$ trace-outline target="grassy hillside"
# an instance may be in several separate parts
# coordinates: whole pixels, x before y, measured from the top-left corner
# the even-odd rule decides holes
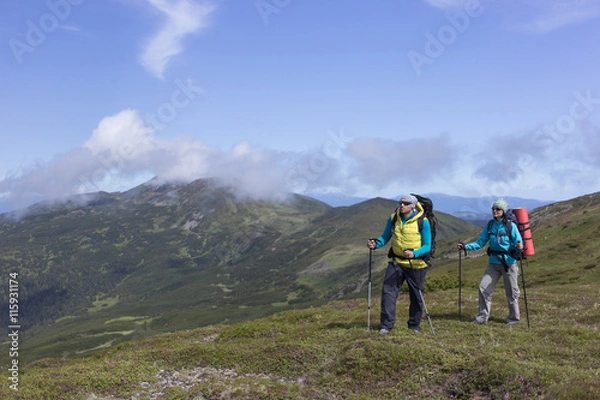
[[[426,299],[436,334],[425,328],[421,334],[413,334],[401,324],[389,335],[382,338],[375,330],[367,331],[367,299],[335,301],[323,307],[283,312],[261,319],[229,325],[220,325],[159,335],[149,339],[121,344],[112,349],[79,359],[43,359],[19,370],[19,391],[10,390],[9,373],[2,373],[0,397],[4,399],[344,399],[503,399],[511,398],[552,399],[597,399],[600,395],[599,373],[600,337],[597,322],[597,285],[582,287],[568,284],[572,292],[555,286],[533,290],[530,299],[531,329],[524,323],[514,326],[506,326],[497,317],[484,327],[457,318],[455,290],[427,293]],[[463,308],[472,314],[476,308],[476,294],[466,291]],[[407,295],[399,298],[399,320],[404,320],[408,303]],[[378,296],[373,301],[373,316],[379,315]],[[497,304],[496,316],[504,314],[504,304]]]
[[[333,299],[361,296],[367,275],[366,238],[380,235],[386,219],[396,206],[393,200],[375,199],[348,207],[333,208],[316,200],[296,195],[279,202],[244,201],[236,198],[232,190],[220,187],[210,180],[200,180],[187,185],[143,185],[124,193],[101,193],[50,206],[38,205],[20,219],[0,218],[0,270],[3,276],[18,272],[21,333],[30,350],[22,355],[23,363],[46,357],[68,357],[86,355],[125,341],[139,339],[161,333],[263,317],[284,310],[322,305]],[[474,225],[440,213],[440,239],[471,230]],[[0,308],[8,309],[8,287],[0,287]],[[375,272],[383,268],[385,253],[375,255]],[[8,326],[8,314],[2,313],[0,323]],[[0,364],[8,360],[7,354],[0,352]]]
[[[449,240],[427,279],[426,301],[435,331],[435,336],[423,320],[423,333],[415,334],[404,327],[408,304],[407,294],[400,295],[397,328],[384,338],[376,333],[382,277],[374,277],[371,319],[374,330],[367,331],[366,287],[361,287],[359,298],[332,301],[321,307],[284,311],[267,317],[231,324],[217,324],[127,342],[83,358],[42,359],[28,365],[18,364],[18,392],[10,388],[12,372],[5,370],[0,385],[0,398],[31,399],[279,399],[505,399],[523,398],[544,399],[600,399],[600,314],[599,310],[600,250],[597,239],[600,227],[600,193],[541,208],[530,213],[536,253],[524,263],[528,307],[521,298],[522,323],[512,326],[505,325],[506,306],[501,282],[495,290],[491,320],[486,326],[469,323],[477,310],[476,286],[485,266],[485,259],[479,251],[463,259],[462,320],[458,316],[457,279],[458,252],[449,247],[457,240],[472,240],[479,232]],[[444,290],[440,282],[446,282],[449,288]],[[336,218],[334,212],[324,220]]]

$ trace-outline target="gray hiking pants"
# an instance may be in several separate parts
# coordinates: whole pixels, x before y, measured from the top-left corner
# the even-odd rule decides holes
[[[509,312],[507,317],[506,322],[516,322],[520,320],[519,301],[520,291],[518,285],[518,269],[517,264],[509,265],[509,269],[507,272],[502,264],[489,263],[479,284],[479,313],[476,319],[481,322],[487,322],[490,314],[492,295],[493,291],[501,276],[503,276],[505,293],[508,304],[508,308]]]

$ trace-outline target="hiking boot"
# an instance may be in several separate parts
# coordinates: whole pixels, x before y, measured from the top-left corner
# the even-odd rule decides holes
[[[508,320],[507,318],[506,323],[508,325],[513,325],[518,323],[520,321],[518,320]]]
[[[379,332],[380,335],[387,335],[390,331],[388,329],[382,328]]]
[[[478,317],[479,318],[474,318],[476,319],[472,322],[475,324],[486,324],[487,321]]]

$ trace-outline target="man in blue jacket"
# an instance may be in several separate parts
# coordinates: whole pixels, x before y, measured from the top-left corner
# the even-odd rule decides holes
[[[397,210],[389,216],[382,235],[376,239],[369,239],[367,244],[370,249],[378,249],[391,242],[390,252],[388,253],[389,261],[385,275],[382,289],[380,323],[380,335],[387,335],[394,326],[396,318],[396,302],[404,281],[406,281],[408,286],[410,299],[409,316],[407,323],[408,328],[416,332],[420,332],[420,325],[424,307],[422,295],[426,273],[428,265],[426,257],[431,250],[432,235],[430,222],[424,215],[424,208],[413,195],[405,195],[400,197]]]
[[[520,321],[520,314],[518,301],[520,294],[518,283],[518,269],[515,258],[509,256],[509,250],[516,249],[520,251],[523,247],[521,235],[516,225],[512,221],[506,221],[507,201],[500,197],[492,206],[493,220],[482,231],[477,241],[466,244],[458,243],[458,250],[477,250],[483,247],[489,240],[488,256],[488,264],[479,285],[479,312],[473,323],[483,324],[488,321],[490,314],[492,294],[495,287],[501,276],[503,277],[509,313],[506,319],[506,324],[514,324]]]

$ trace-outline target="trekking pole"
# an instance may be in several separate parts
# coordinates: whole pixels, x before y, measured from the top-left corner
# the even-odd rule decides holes
[[[459,287],[459,291],[458,308],[459,320],[462,320],[462,312],[461,314],[462,306],[462,253],[460,249],[459,250]],[[462,242],[459,243],[463,245],[463,250],[466,257],[467,253],[467,252]]]
[[[528,328],[530,328],[530,323],[528,310],[528,306],[526,290],[524,272],[522,259],[524,258],[520,256],[520,263],[522,282],[524,295],[524,299],[526,311],[527,321]]]
[[[368,323],[367,330],[370,331],[371,327],[371,281],[372,259],[372,250],[373,249],[369,248],[369,262],[368,283]]]
[[[411,259],[408,259],[410,267],[412,271],[413,278],[411,281],[411,279],[407,277],[407,280],[412,283],[413,287],[417,289],[427,318],[433,335],[435,336],[436,334],[432,324],[431,319],[429,314],[425,303],[423,294],[419,286],[416,284],[415,273],[413,268]]]

